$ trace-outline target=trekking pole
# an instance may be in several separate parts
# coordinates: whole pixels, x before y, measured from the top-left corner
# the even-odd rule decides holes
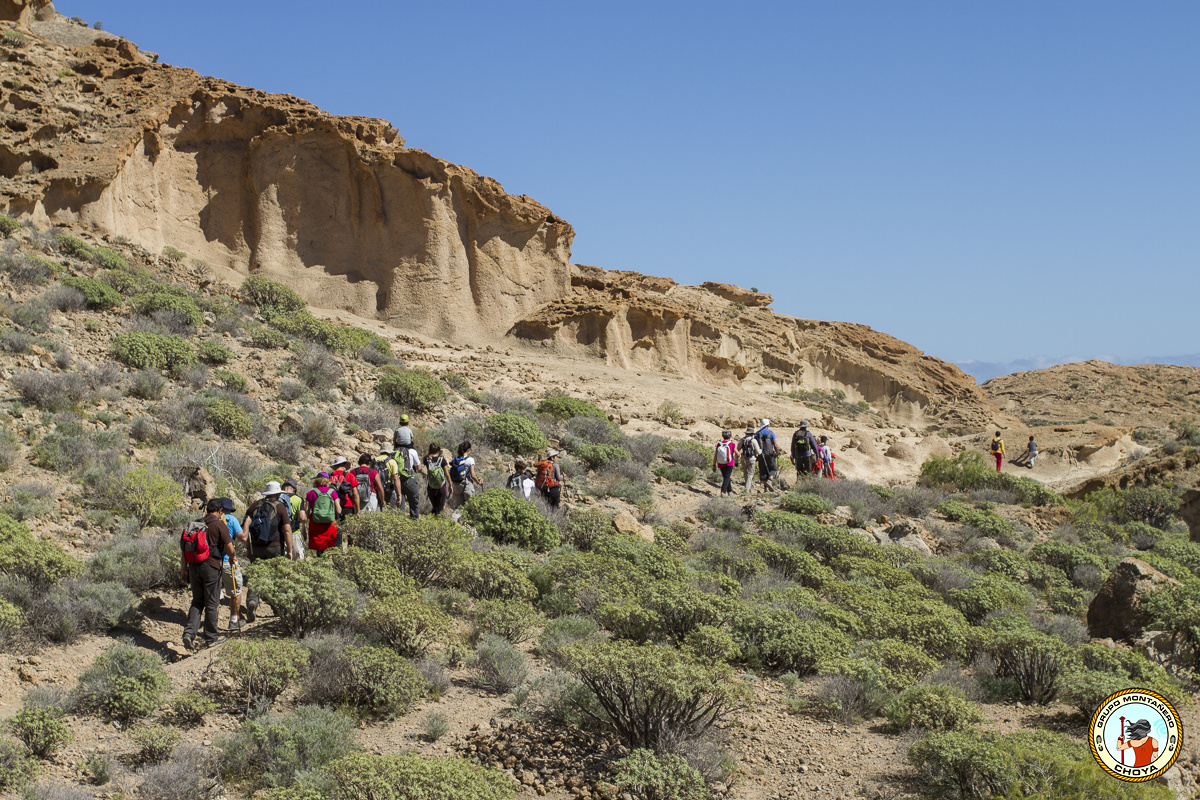
[[[1118,738],[1118,743],[1119,745],[1124,743],[1124,716],[1120,717],[1120,726],[1121,734]],[[1124,765],[1125,763],[1125,750],[1120,750],[1121,760],[1121,764]]]

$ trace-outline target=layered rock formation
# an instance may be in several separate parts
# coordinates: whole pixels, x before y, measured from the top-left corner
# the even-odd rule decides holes
[[[1149,614],[1143,606],[1147,597],[1163,588],[1180,585],[1178,581],[1159,571],[1145,562],[1135,558],[1125,558],[1116,566],[1089,605],[1087,616],[1088,633],[1094,638],[1122,639],[1137,636],[1151,622]]]
[[[565,355],[602,358],[611,365],[659,370],[718,385],[741,385],[784,392],[801,389],[844,392],[849,402],[865,401],[899,423],[922,425],[932,421],[965,432],[987,426],[995,411],[972,380],[956,368],[862,325],[801,320],[773,314],[770,295],[717,282],[690,288],[662,278],[569,265],[573,228],[531,198],[510,196],[493,180],[406,146],[393,127],[382,120],[332,116],[292,96],[272,95],[154,62],[129,42],[105,35],[80,48],[57,45],[43,37],[80,43],[51,23],[34,23],[30,44],[9,50],[0,96],[7,123],[0,130],[0,208],[38,223],[83,227],[103,236],[123,236],[155,252],[169,245],[213,265],[224,278],[255,272],[287,283],[317,307],[346,310],[447,341],[485,344],[503,337]],[[25,20],[32,6],[10,0],[11,18]]]

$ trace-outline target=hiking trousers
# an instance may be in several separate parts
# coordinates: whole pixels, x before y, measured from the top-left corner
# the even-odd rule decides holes
[[[559,508],[561,500],[561,486],[555,486],[553,487],[545,487],[540,490],[543,496],[551,507],[555,509]]]
[[[400,506],[402,508],[407,505],[409,516],[413,519],[418,519],[420,515],[419,487],[417,479],[413,476],[403,480],[401,483],[401,490],[402,500]]]
[[[1002,471],[1003,453],[996,452],[992,454],[995,456],[996,464],[996,469],[998,473]]]
[[[444,509],[446,502],[447,494],[444,486],[439,488],[428,488],[427,493],[430,500],[432,509],[431,513],[435,516],[441,514]]]
[[[747,495],[753,493],[753,486],[755,475],[755,468],[753,460],[747,459],[742,465],[744,490]]]
[[[728,465],[718,466],[722,477],[721,494],[724,495],[733,493],[731,477],[733,472],[734,465]]]
[[[221,570],[206,562],[188,565],[190,583],[192,590],[192,600],[188,611],[187,622],[185,626],[184,637],[194,640],[200,629],[203,614],[203,639],[211,643],[219,638],[218,616],[220,605],[221,583]]]

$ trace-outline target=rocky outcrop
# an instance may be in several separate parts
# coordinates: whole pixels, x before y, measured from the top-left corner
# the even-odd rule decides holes
[[[1094,476],[1063,491],[1064,496],[1076,499],[1103,488],[1122,489],[1154,483],[1172,484],[1179,483],[1186,485],[1195,481],[1200,471],[1200,452],[1190,448],[1170,455],[1157,452],[1107,473]]]
[[[1094,638],[1122,639],[1137,636],[1151,621],[1143,605],[1148,596],[1165,587],[1180,585],[1178,581],[1164,574],[1145,562],[1135,558],[1126,558],[1115,567],[1089,606],[1087,614],[1088,633]]]
[[[54,14],[54,9],[51,0],[0,0],[0,20],[11,21],[23,26],[29,26],[36,20],[46,19]]]
[[[1183,494],[1181,501],[1180,514],[1189,527],[1191,542],[1200,543],[1200,489],[1192,489]]]
[[[528,197],[509,196],[496,181],[407,147],[392,126],[380,120],[330,115],[297,98],[261,92],[148,61],[124,40],[100,40],[88,48],[66,48],[35,39],[5,64],[0,101],[7,123],[0,131],[0,208],[39,223],[82,226],[101,234],[123,236],[156,252],[169,245],[233,273],[256,273],[283,280],[319,307],[350,310],[452,341],[482,341],[502,335],[516,318],[570,291],[571,226]]]

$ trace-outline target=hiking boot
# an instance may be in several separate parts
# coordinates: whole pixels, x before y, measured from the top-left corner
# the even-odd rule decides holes
[[[215,639],[211,640],[207,642],[206,647],[211,648],[223,643],[227,641],[227,637],[223,636],[219,636]]]
[[[244,618],[246,622],[253,623],[256,619],[256,610],[262,600],[256,596],[248,596],[246,601],[242,607]]]
[[[186,634],[182,638],[182,644],[185,649],[189,651],[194,650],[194,637]]]
[[[236,622],[232,622],[229,624],[228,631],[230,633],[239,633],[244,629],[246,622],[240,619]]]

